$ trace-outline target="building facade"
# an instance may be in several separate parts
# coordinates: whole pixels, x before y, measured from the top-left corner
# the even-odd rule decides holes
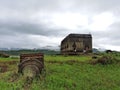
[[[62,40],[61,45],[61,54],[79,54],[83,53],[92,52],[92,35],[90,34],[70,34]]]

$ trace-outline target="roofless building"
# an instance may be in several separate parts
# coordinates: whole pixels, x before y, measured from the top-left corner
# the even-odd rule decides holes
[[[61,45],[61,54],[79,54],[87,52],[92,52],[92,35],[90,34],[70,34],[62,40]]]

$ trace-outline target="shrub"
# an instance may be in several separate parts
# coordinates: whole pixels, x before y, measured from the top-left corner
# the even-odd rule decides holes
[[[90,61],[90,64],[100,64],[104,65],[116,63],[120,62],[120,60],[119,60],[113,56],[112,56],[107,55],[103,56],[99,58],[96,60],[94,60]]]

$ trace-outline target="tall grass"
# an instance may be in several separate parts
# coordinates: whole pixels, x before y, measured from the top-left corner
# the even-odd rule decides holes
[[[17,66],[15,65],[11,65],[8,67],[12,67],[13,71],[9,71],[4,73],[0,73],[0,86],[1,90],[120,90],[120,63],[106,64],[108,65],[97,64],[93,65],[88,63],[81,63],[81,61],[84,62],[82,61],[86,62],[91,59],[91,56],[56,56],[45,55],[45,62],[46,76],[42,76],[42,74],[39,79],[34,79],[32,83],[30,85],[26,84],[25,79],[24,77],[20,75],[16,75],[17,74]],[[16,78],[15,76],[15,81],[13,75],[15,75],[18,77]],[[71,60],[74,60],[78,62],[74,62]],[[57,63],[51,62],[49,61],[54,61]],[[14,68],[16,69],[13,69]]]

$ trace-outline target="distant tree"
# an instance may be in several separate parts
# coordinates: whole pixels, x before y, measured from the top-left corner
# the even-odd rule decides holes
[[[112,53],[114,51],[110,50],[107,50],[104,52],[108,53]]]

